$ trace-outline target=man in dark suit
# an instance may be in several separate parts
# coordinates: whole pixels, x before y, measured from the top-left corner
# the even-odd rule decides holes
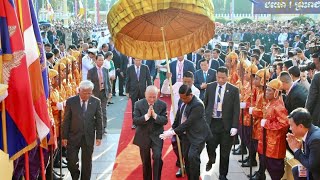
[[[151,77],[152,77],[152,85],[157,75],[157,71],[156,67],[155,62],[154,60],[145,60],[142,62],[144,62],[143,64],[147,65],[149,69]]]
[[[81,159],[82,163],[81,170],[81,180],[90,180],[92,167],[92,155],[94,148],[94,143],[96,138],[96,146],[99,146],[101,144],[102,134],[102,118],[101,105],[100,100],[92,95],[92,93],[94,86],[92,82],[87,80],[85,80],[80,83],[80,90],[79,95],[69,98],[66,102],[66,107],[64,116],[64,120],[62,126],[62,145],[67,147],[67,151],[68,169],[70,172],[73,180],[78,180],[80,175],[79,164],[79,158],[78,158],[80,147],[81,149]]]
[[[107,126],[107,107],[108,99],[112,97],[111,89],[111,85],[110,83],[108,70],[104,67],[103,68],[104,59],[104,55],[100,54],[98,54],[95,61],[96,66],[89,70],[87,75],[87,79],[91,81],[94,85],[93,94],[96,97],[100,99],[103,116],[103,127],[106,128]],[[103,131],[106,132],[106,130]]]
[[[200,155],[205,145],[205,141],[212,137],[210,130],[206,122],[205,117],[204,106],[201,100],[192,94],[191,86],[184,84],[179,89],[179,93],[180,99],[178,105],[178,110],[172,128],[166,131],[160,135],[160,138],[165,139],[172,137],[174,135],[178,135],[181,141],[182,145],[182,152],[185,164],[188,179],[193,180],[199,179],[200,173],[200,162],[201,164]]]
[[[197,53],[197,50],[196,50],[188,54],[187,55],[187,59],[192,62],[196,65],[199,60],[202,59],[201,55]]]
[[[179,56],[176,61],[171,62],[169,66],[170,66],[170,71],[172,75],[172,84],[174,85],[177,81],[182,82],[183,74],[188,71],[191,71],[193,73],[195,72],[195,68],[192,62],[188,60],[184,59],[184,56]]]
[[[148,66],[141,64],[142,59],[134,59],[134,64],[129,67],[128,67],[127,71],[126,86],[126,94],[128,98],[131,98],[132,106],[132,120],[134,117],[134,113],[133,115],[134,110],[134,106],[135,102],[141,99],[145,98],[145,93],[147,86],[151,85],[151,79],[150,72]],[[136,128],[136,126],[133,121],[132,129]]]
[[[201,62],[200,60],[200,65],[201,69],[196,71],[194,75],[195,81],[194,79],[194,84],[200,91],[200,99],[203,100],[204,98],[204,94],[207,87],[207,84],[212,82],[216,81],[216,70],[209,68],[209,66],[208,61],[204,60],[202,60]]]
[[[110,36],[108,45],[109,47],[109,51],[112,51],[113,55],[113,59],[112,59],[114,63],[116,71],[116,76],[112,86],[112,93],[114,97],[116,93],[115,91],[116,83],[117,79],[119,79],[118,87],[119,89],[119,96],[126,96],[122,93],[124,93],[124,85],[126,73],[128,62],[128,57],[123,54],[116,49],[113,42],[112,38]]]
[[[286,91],[286,95],[284,99],[284,103],[288,113],[290,113],[295,109],[299,107],[303,107],[305,106],[306,98],[307,100],[308,91],[306,88],[299,83],[296,82],[294,83],[289,73],[284,71],[282,72],[281,72],[279,76],[282,83],[282,90],[284,90]]]
[[[231,84],[227,82],[229,73],[227,67],[220,67],[217,72],[217,82],[209,83],[206,91],[204,101],[206,117],[208,123],[210,128],[213,135],[213,138],[207,141],[207,148],[209,159],[206,168],[208,172],[212,167],[215,162],[216,156],[215,150],[220,143],[220,155],[219,180],[225,180],[228,172],[229,164],[229,158],[230,152],[233,142],[233,138],[237,133],[239,118],[240,108],[239,89]]]
[[[261,54],[260,55],[260,59],[261,59],[267,63],[268,66],[271,62],[271,56],[270,55],[265,53],[265,49],[264,45],[260,45],[259,48]]]
[[[320,126],[320,110],[319,112],[320,106],[320,73],[318,73],[313,76],[311,83],[307,100],[306,105],[306,107],[312,116],[313,122],[314,125],[319,126]],[[312,55],[313,61],[313,62],[316,66],[316,70],[319,71],[320,71],[320,53],[316,53]]]
[[[295,38],[295,42],[293,44],[293,48],[301,48],[299,49],[304,50],[305,49],[305,45],[302,41],[301,43],[301,39],[299,35],[296,35]]]
[[[218,61],[220,67],[221,66],[225,66],[225,65],[224,61],[220,58],[221,51],[218,49],[216,48],[212,50],[212,60],[214,60]]]
[[[133,144],[139,146],[140,150],[140,155],[143,165],[143,174],[144,180],[161,180],[161,172],[163,163],[162,156],[163,140],[158,137],[164,130],[163,126],[167,124],[168,120],[166,111],[167,109],[166,103],[162,101],[157,99],[158,95],[158,90],[156,86],[148,86],[145,93],[145,98],[136,102],[135,104],[134,117],[133,121],[137,126]],[[150,149],[152,149],[153,171],[152,170],[151,164]]]
[[[320,180],[320,153],[319,155],[320,147],[320,129],[312,124],[312,118],[310,114],[306,109],[302,108],[298,108],[290,113],[288,117],[289,118],[290,128],[292,130],[292,134],[290,133],[287,134],[287,141],[291,149],[294,153],[294,158],[297,159],[306,170],[303,170],[303,168],[297,166],[292,169],[292,172],[295,180],[301,179],[316,180]],[[302,141],[297,140],[302,138]]]

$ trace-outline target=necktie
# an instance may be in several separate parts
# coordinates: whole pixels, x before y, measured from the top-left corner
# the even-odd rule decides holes
[[[203,75],[204,77],[204,82],[206,82],[207,74],[205,71]]]
[[[100,92],[103,88],[104,89],[103,77],[102,73],[102,69],[100,68],[98,69],[99,75],[99,80],[100,88]]]
[[[221,92],[222,86],[219,86],[217,100],[217,104],[219,104],[221,100]],[[217,117],[220,117],[221,113],[221,111],[218,111],[218,107],[217,110]]]
[[[192,61],[195,62],[196,61],[195,57],[196,58],[195,54],[193,54]]]
[[[139,82],[140,72],[140,67],[137,67],[137,79]]]
[[[83,115],[86,111],[86,107],[85,102],[86,101],[82,100],[82,106],[81,107]]]

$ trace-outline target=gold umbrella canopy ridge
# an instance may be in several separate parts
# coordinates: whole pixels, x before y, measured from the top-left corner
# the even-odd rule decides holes
[[[169,58],[180,56],[193,51],[201,47],[209,41],[213,37],[215,32],[214,15],[214,10],[212,2],[209,0],[170,0],[120,0],[112,7],[108,15],[108,27],[115,43],[115,47],[124,54],[130,56],[143,59],[165,59],[164,47],[161,28],[163,28]]]

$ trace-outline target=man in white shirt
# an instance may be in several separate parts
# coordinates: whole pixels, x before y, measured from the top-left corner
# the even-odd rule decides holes
[[[91,48],[89,49],[88,50],[88,54],[83,57],[82,60],[82,80],[87,80],[87,76],[88,70],[89,70],[94,67],[94,62],[96,58],[97,54],[97,49]]]

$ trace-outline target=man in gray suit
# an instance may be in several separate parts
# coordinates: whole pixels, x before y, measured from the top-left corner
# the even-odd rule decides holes
[[[206,119],[209,125],[213,135],[213,138],[207,141],[207,148],[209,159],[206,168],[208,172],[212,167],[215,162],[216,156],[215,150],[220,143],[220,155],[219,180],[226,180],[228,171],[229,163],[229,158],[230,152],[233,142],[233,138],[237,133],[239,118],[240,110],[239,89],[231,84],[227,82],[228,78],[228,69],[225,67],[219,67],[217,71],[217,82],[209,83],[206,91],[204,100]]]
[[[102,118],[101,105],[100,100],[92,95],[92,91],[94,87],[93,83],[87,80],[85,80],[80,83],[80,90],[79,95],[71,97],[66,101],[66,107],[64,116],[64,120],[62,126],[62,145],[67,147],[67,151],[68,169],[70,172],[73,180],[78,180],[80,175],[79,164],[79,160],[78,155],[81,147],[81,159],[82,163],[81,172],[81,180],[90,180],[92,167],[92,153],[93,153],[95,138],[97,147],[101,144],[102,134]]]
[[[200,91],[200,99],[203,100],[204,98],[205,91],[207,87],[207,84],[212,82],[216,81],[216,70],[209,68],[209,63],[208,61],[203,59],[203,60],[200,61],[200,65],[201,69],[196,71],[194,76],[195,78],[194,83],[195,87],[197,87]]]
[[[163,163],[162,156],[163,140],[160,139],[159,136],[164,130],[163,126],[167,124],[167,108],[166,103],[162,101],[157,99],[158,95],[158,90],[156,86],[147,86],[145,94],[145,98],[136,102],[134,112],[134,117],[133,121],[137,126],[133,144],[139,146],[140,150],[140,155],[143,165],[143,174],[144,180],[161,180],[161,172]],[[152,172],[150,152],[150,149],[152,149],[153,159],[153,173]],[[152,179],[152,174],[154,175]]]
[[[93,94],[96,97],[100,99],[103,116],[103,124],[104,130],[107,126],[107,108],[108,98],[111,98],[112,94],[111,91],[111,87],[108,70],[104,67],[103,66],[104,61],[104,57],[102,54],[98,54],[95,61],[96,66],[89,70],[87,75],[87,79],[91,81],[94,85]],[[104,132],[106,132],[105,129]]]
[[[141,64],[141,59],[134,58],[134,64],[130,66],[127,68],[126,89],[126,94],[128,98],[131,98],[132,106],[132,112],[133,114],[134,110],[134,106],[135,102],[146,97],[145,96],[146,87],[152,84],[151,81],[151,77],[150,72],[148,66]],[[132,129],[136,129],[136,126],[133,122]],[[134,115],[132,114],[132,119],[134,118]]]

